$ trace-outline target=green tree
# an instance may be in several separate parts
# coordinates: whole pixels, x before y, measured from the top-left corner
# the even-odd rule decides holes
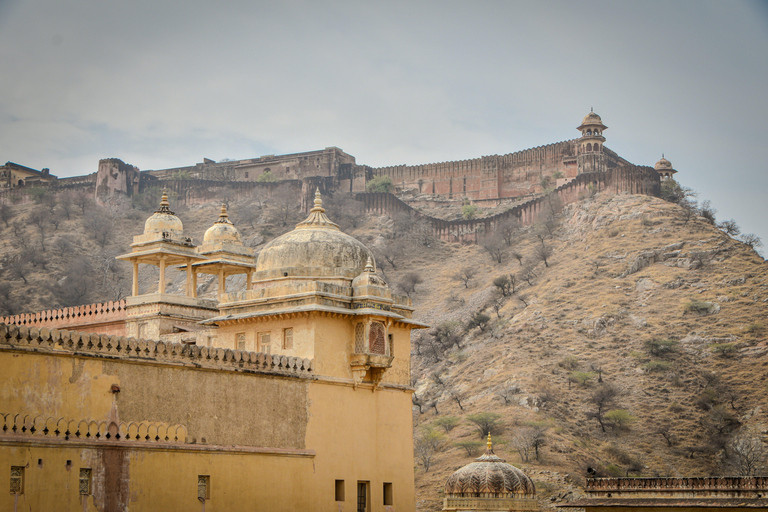
[[[629,411],[622,409],[614,409],[605,413],[604,418],[606,424],[615,430],[628,430],[631,424],[637,420]]]
[[[369,181],[366,185],[366,192],[371,193],[390,193],[394,191],[394,186],[390,177],[388,176],[378,176]]]
[[[501,415],[497,413],[487,412],[482,412],[469,415],[467,416],[467,420],[474,425],[480,438],[484,439],[489,433],[492,435],[500,435],[503,431],[503,425],[501,419]]]
[[[459,418],[452,416],[445,416],[438,419],[433,422],[434,425],[443,428],[446,432],[449,432],[459,425],[460,421]]]
[[[261,183],[276,182],[277,180],[274,174],[269,170],[267,170],[258,177],[257,177],[256,181]]]
[[[462,207],[462,214],[463,218],[469,220],[474,219],[477,215],[478,211],[478,207],[473,204],[464,204]]]

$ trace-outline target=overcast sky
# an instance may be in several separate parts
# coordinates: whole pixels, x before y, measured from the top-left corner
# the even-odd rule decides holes
[[[653,165],[663,152],[679,172],[677,180],[713,202],[720,220],[734,218],[745,231],[759,234],[768,244],[768,100],[768,6],[765,2],[719,1],[462,1],[286,1],[130,0],[0,0],[0,158],[38,169],[48,167],[60,177],[95,172],[100,158],[117,157],[144,170],[193,164],[208,159],[240,159],[338,146],[367,165],[418,164],[506,153],[577,137],[576,127],[592,106],[603,119],[607,146],[635,164]]]

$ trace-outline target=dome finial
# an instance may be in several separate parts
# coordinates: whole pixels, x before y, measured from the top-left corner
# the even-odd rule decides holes
[[[488,434],[487,443],[487,447],[488,451],[492,451],[492,446],[491,433],[489,430]]]
[[[160,205],[158,209],[155,213],[164,213],[174,215],[174,213],[170,209],[170,204],[168,198],[167,190],[163,188]]]
[[[364,269],[365,272],[373,272],[375,271],[373,265],[372,259],[369,255]]]
[[[319,188],[320,187],[316,188],[316,189],[313,209],[310,211],[318,211],[323,212],[325,211],[323,207],[322,206],[322,200]]]
[[[325,210],[322,205],[322,198],[318,187],[315,193],[314,206],[310,211],[309,216],[303,221],[296,225],[297,228],[305,228],[309,227],[312,228],[321,227],[339,230],[338,225],[330,221],[325,214]]]
[[[229,220],[228,215],[227,207],[226,203],[222,203],[220,212],[220,216],[218,220],[215,222],[218,224],[231,224],[233,223]]]

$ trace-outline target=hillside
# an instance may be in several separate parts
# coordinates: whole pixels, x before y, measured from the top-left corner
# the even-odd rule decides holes
[[[363,216],[360,205],[343,198],[327,199],[328,215],[375,251],[379,269],[390,284],[412,295],[417,318],[434,326],[414,335],[412,342],[417,510],[440,510],[442,485],[450,473],[478,456],[483,435],[469,417],[493,429],[496,454],[525,469],[535,481],[544,506],[578,492],[589,467],[599,475],[706,475],[738,472],[739,443],[766,437],[765,397],[768,390],[768,264],[750,248],[726,235],[704,219],[686,215],[679,206],[648,196],[600,194],[564,208],[547,226],[509,227],[505,236],[492,235],[480,246],[443,243],[401,217]],[[2,206],[9,212],[8,225],[2,222],[0,314],[25,312],[120,298],[130,289],[129,265],[115,262],[114,256],[128,251],[132,235],[139,233],[158,200],[155,194],[102,207],[75,197],[41,197],[31,203]],[[276,196],[271,201],[251,200],[229,201],[231,215],[247,243],[256,248],[290,228],[300,215],[292,202]],[[184,223],[185,233],[197,242],[218,216],[218,203],[180,207],[171,199],[172,207]],[[507,276],[504,293],[501,297],[493,280]],[[169,290],[181,290],[185,278],[179,273]],[[152,286],[157,277],[147,272],[141,289]],[[466,284],[455,276],[465,270]]]

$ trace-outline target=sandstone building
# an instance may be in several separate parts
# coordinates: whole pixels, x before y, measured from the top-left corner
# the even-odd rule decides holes
[[[226,207],[196,248],[186,236],[180,219],[172,212],[166,196],[123,258],[134,267],[133,295],[122,304],[45,313],[32,328],[19,316],[0,326],[0,424],[0,475],[10,487],[10,493],[0,493],[0,510],[125,511],[189,510],[220,511],[299,511],[312,510],[405,511],[414,509],[410,367],[410,330],[426,326],[413,320],[410,300],[393,294],[378,273],[371,250],[343,232],[325,215],[319,192],[309,215],[295,230],[275,239],[255,258],[227,216]],[[209,272],[219,276],[217,301],[196,298],[196,274]],[[165,288],[165,273],[179,269],[188,276],[184,295],[169,294]],[[147,264],[160,267],[158,288],[140,291],[137,276]],[[247,273],[248,285],[241,291],[225,290],[226,275]]]

